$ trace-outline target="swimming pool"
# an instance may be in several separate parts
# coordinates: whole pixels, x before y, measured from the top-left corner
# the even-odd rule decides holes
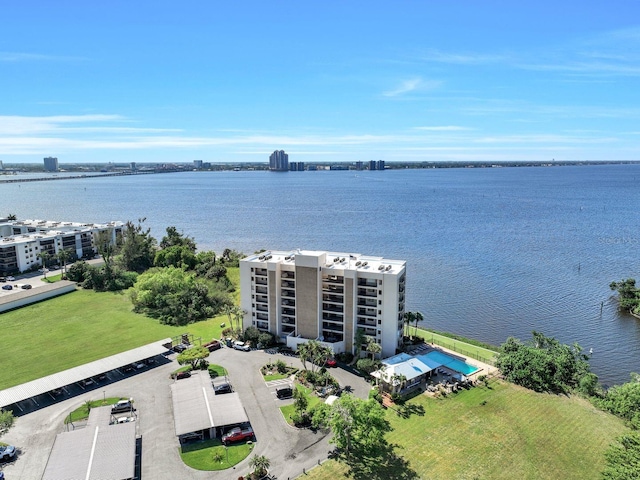
[[[431,360],[441,364],[441,365],[461,373],[465,375],[470,375],[478,371],[480,368],[467,364],[466,362],[459,360],[441,352],[437,351],[433,351],[423,356]]]

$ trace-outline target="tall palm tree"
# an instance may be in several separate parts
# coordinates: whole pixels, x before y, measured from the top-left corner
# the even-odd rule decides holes
[[[307,370],[306,361],[309,360],[310,356],[310,351],[309,344],[305,342],[306,343],[301,343],[297,345],[297,349],[296,350],[303,365],[304,370]]]
[[[59,261],[63,263],[63,275],[62,273],[63,278],[66,277],[66,262],[71,259],[72,255],[70,251],[68,250],[63,249],[58,252],[57,257]]]
[[[45,251],[41,251],[37,256],[38,257],[42,260],[43,270],[43,278],[47,279],[46,278],[47,272],[47,262],[51,259],[51,255],[49,252]]]
[[[415,313],[410,311],[406,311],[408,312],[405,312],[403,317],[405,329],[405,336],[409,336],[409,327],[411,323],[415,321]]]
[[[415,319],[414,317],[415,325],[415,334],[417,338],[418,322],[424,321],[424,317],[422,313],[418,311],[419,312],[415,312]]]
[[[368,353],[372,354],[372,360],[376,361],[375,360],[375,356],[383,351],[381,345],[374,341],[369,341],[366,348]]]

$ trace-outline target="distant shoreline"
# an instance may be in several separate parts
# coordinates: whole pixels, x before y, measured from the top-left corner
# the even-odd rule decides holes
[[[207,168],[196,168],[190,163],[154,164],[137,162],[135,171],[130,169],[130,164],[121,164],[111,163],[109,171],[99,171],[100,164],[60,164],[60,172],[43,172],[41,164],[5,164],[4,169],[0,171],[0,175],[8,178],[0,179],[0,183],[13,183],[91,178],[185,172],[254,171],[270,171],[267,163],[246,163],[212,164]],[[640,160],[610,161],[551,161],[473,162],[385,162],[385,170],[371,170],[375,172],[394,170],[421,169],[484,168],[543,167],[617,165],[640,165]],[[290,173],[303,173],[318,171],[344,171],[365,172],[370,170],[364,167],[364,162],[359,165],[354,162],[318,162],[313,164],[308,164],[306,171]],[[56,173],[56,175],[41,177],[23,178],[10,178],[17,174],[48,174]]]

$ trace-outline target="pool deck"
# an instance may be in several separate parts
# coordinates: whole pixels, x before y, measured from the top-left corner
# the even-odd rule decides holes
[[[486,375],[490,377],[499,374],[499,371],[496,367],[466,356],[438,345],[429,343],[426,343],[421,345],[416,346],[412,350],[407,352],[413,355],[427,354],[432,351],[438,351],[446,354],[454,358],[465,362],[478,368],[476,372],[465,376],[472,379],[476,379],[481,375]],[[439,368],[454,372],[444,366]]]

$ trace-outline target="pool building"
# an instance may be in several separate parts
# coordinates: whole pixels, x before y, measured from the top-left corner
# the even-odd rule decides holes
[[[455,379],[463,380],[481,369],[467,363],[462,359],[435,349],[428,349],[429,351],[416,354],[401,353],[388,358],[382,361],[383,368],[371,374],[381,382],[383,390],[393,393],[405,393],[425,385],[427,381],[435,374],[447,375]]]

